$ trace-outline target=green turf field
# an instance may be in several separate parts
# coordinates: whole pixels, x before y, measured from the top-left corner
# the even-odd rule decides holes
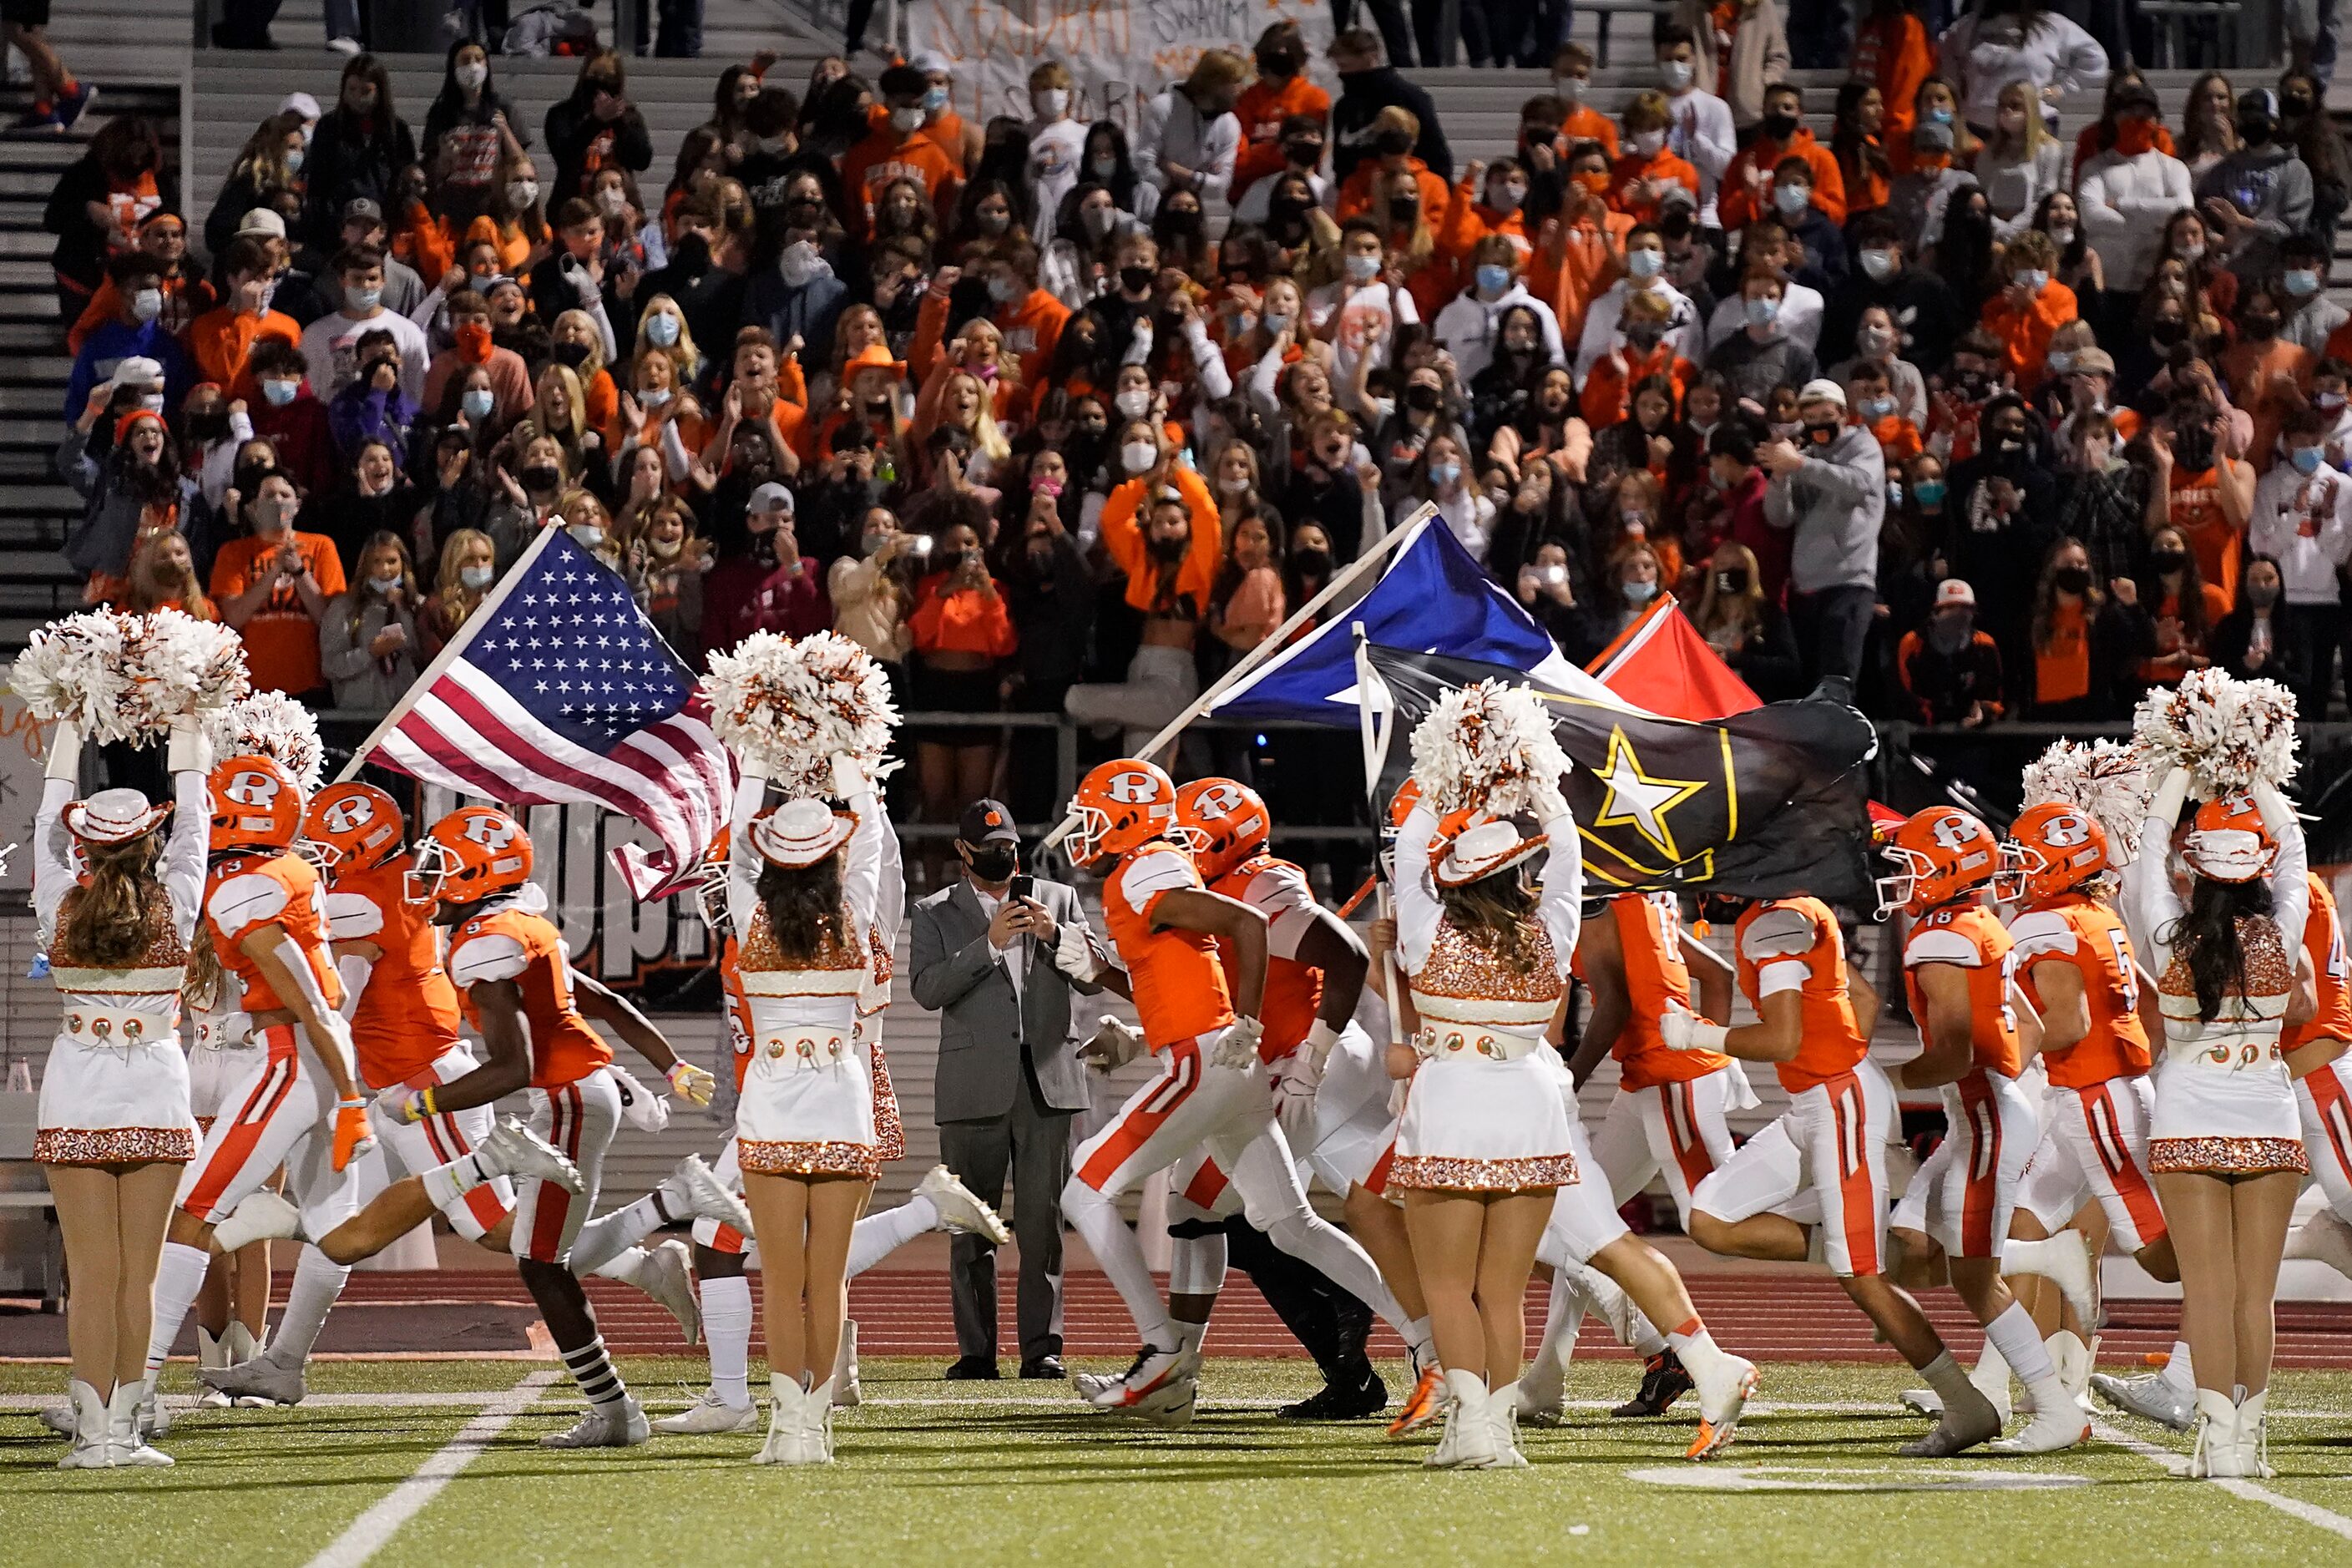
[[[405,1519],[390,1519],[425,1489],[412,1479],[496,1395],[556,1369],[510,1362],[337,1363],[315,1367],[312,1393],[411,1400],[410,1404],[186,1414],[164,1446],[180,1460],[173,1470],[58,1471],[60,1446],[21,1410],[0,1417],[0,1563],[304,1565],[316,1560],[442,1568],[507,1563],[1213,1563],[1225,1568],[1318,1563],[1579,1562],[1908,1564],[2352,1562],[2352,1375],[2285,1373],[2274,1392],[2272,1455],[2280,1478],[2261,1487],[2171,1480],[2157,1458],[2106,1440],[2049,1459],[1967,1458],[1921,1466],[1892,1453],[1923,1424],[1892,1405],[1906,1378],[1876,1368],[1775,1365],[1731,1455],[1705,1468],[1680,1460],[1687,1425],[1620,1422],[1581,1410],[1569,1428],[1524,1435],[1534,1469],[1514,1473],[1424,1473],[1424,1443],[1387,1443],[1375,1424],[1306,1427],[1275,1420],[1268,1406],[1312,1386],[1304,1363],[1211,1363],[1200,1419],[1172,1433],[1082,1411],[1064,1384],[942,1384],[934,1363],[875,1359],[865,1365],[866,1406],[836,1419],[837,1464],[815,1470],[752,1467],[759,1436],[657,1439],[637,1450],[578,1454],[541,1450],[535,1438],[570,1422],[578,1404],[560,1383],[523,1408],[483,1452]],[[625,1373],[655,1414],[679,1407],[700,1385],[698,1360],[626,1362]],[[1633,1372],[1622,1363],[1577,1367],[1571,1397],[1614,1400],[1629,1390]],[[52,1393],[57,1368],[0,1366],[0,1394]],[[2186,1439],[2119,1415],[2102,1430],[2185,1456]],[[191,1386],[175,1364],[166,1389]]]

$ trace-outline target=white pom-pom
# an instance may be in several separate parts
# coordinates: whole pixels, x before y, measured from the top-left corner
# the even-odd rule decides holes
[[[234,630],[166,608],[145,617],[101,608],[68,616],[36,632],[15,665],[11,683],[37,720],[71,718],[89,741],[142,744],[164,733],[173,719],[188,712],[223,707],[250,689],[240,640]]]
[[[266,755],[289,770],[307,794],[315,793],[322,781],[323,752],[317,720],[310,709],[278,691],[260,691],[205,714],[205,729],[213,756],[218,761],[244,755]]]
[[[833,792],[830,758],[845,752],[868,764],[877,763],[887,751],[898,719],[884,671],[859,644],[827,631],[793,642],[772,633],[760,631],[726,654],[712,654],[703,688],[712,705],[712,728],[723,742],[792,795],[822,799]]]
[[[2105,828],[2116,864],[2125,864],[2136,858],[2140,829],[2156,781],[2147,754],[2138,747],[2102,739],[2089,742],[2054,742],[2023,771],[2021,805],[2026,807],[2052,802],[2063,803],[2087,813]]]
[[[2202,801],[2244,789],[2260,781],[2283,789],[2296,771],[2295,740],[2296,703],[2293,692],[2277,682],[2263,679],[2239,680],[2216,668],[2189,671],[2176,688],[2153,690],[2143,699],[2135,715],[2135,739],[2150,755],[2152,772],[2159,776],[2176,763],[2190,770],[2192,796]]]
[[[1558,788],[1570,764],[1555,736],[1549,713],[1531,689],[1492,679],[1449,691],[1415,728],[1411,740],[1413,775],[1425,800],[1440,814],[1478,805],[1499,816],[1530,810],[1539,790]]]

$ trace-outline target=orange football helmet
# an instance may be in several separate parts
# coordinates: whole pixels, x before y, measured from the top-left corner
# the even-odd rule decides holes
[[[467,905],[527,884],[532,868],[532,846],[521,825],[506,811],[485,805],[459,807],[436,823],[416,844],[417,875],[429,900],[440,905]]]
[[[1078,821],[1068,838],[1068,850],[1075,864],[1086,867],[1107,857],[1122,855],[1151,838],[1167,836],[1175,826],[1176,787],[1163,770],[1147,761],[1119,759],[1098,764],[1082,779],[1068,808]]]
[[[2021,898],[2039,901],[2060,897],[2115,867],[2108,837],[2102,825],[2085,810],[2054,800],[2030,807],[2014,820],[2009,838],[2000,845],[2001,865],[1995,885],[1995,896],[2008,902]]]
[[[1917,812],[1897,827],[1882,849],[1897,868],[1894,875],[1877,879],[1881,918],[1898,910],[1922,914],[1993,880],[2000,867],[1999,846],[1989,827],[1977,817],[1954,806],[1937,806]]]
[[[1253,788],[1228,778],[1206,778],[1191,782],[1177,790],[1175,811],[1177,824],[1198,841],[1193,854],[1203,880],[1213,881],[1260,851],[1267,842],[1271,826],[1270,815],[1261,796]]]
[[[305,818],[304,836],[318,847],[331,870],[364,870],[382,866],[403,848],[404,826],[397,804],[386,791],[369,784],[345,783],[329,786],[310,801]]]
[[[2216,881],[2242,883],[2268,873],[2278,848],[2250,794],[2233,793],[2200,805],[2182,847],[2183,857],[2197,874]]]
[[[255,847],[291,847],[301,835],[307,803],[299,784],[286,768],[270,757],[249,753],[217,763],[207,779],[211,807],[209,847],[214,851]]]

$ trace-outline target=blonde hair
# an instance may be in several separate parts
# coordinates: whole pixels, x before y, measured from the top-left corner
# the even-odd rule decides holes
[[[1248,78],[1250,67],[1237,52],[1224,48],[1213,48],[1202,53],[1183,84],[1192,91],[1236,89]]]
[[[467,588],[462,578],[464,558],[477,543],[488,552],[495,570],[495,545],[487,531],[463,527],[451,532],[441,547],[435,584],[435,595],[446,605],[462,604],[467,613],[488,595],[488,587],[477,591]]]
[[[605,366],[603,355],[602,336],[597,331],[593,321],[584,310],[575,308],[561,311],[551,325],[551,330],[560,330],[574,320],[588,331],[587,356],[576,372],[577,378],[583,384],[593,381]]]
[[[2021,79],[2011,82],[2000,89],[1997,101],[1997,110],[2012,107],[2012,95],[2022,96],[2025,123],[2018,142],[2012,146],[2008,132],[1997,126],[1989,146],[1996,154],[2007,154],[2021,162],[2032,163],[2043,144],[2053,140],[2041,115],[2039,100],[2031,83]]]
[[[663,292],[648,300],[639,319],[633,358],[656,353],[670,359],[677,373],[675,384],[681,388],[690,384],[701,366],[703,356],[695,341],[684,312],[672,297]],[[671,316],[678,322],[677,342],[667,349],[653,344],[646,331],[648,322],[656,313]]]
[[[973,372],[959,368],[950,372],[940,385],[940,405],[938,425],[947,425],[946,396],[959,379],[971,381],[975,392],[975,413],[970,431],[975,451],[983,454],[992,462],[1001,461],[1010,456],[1010,445],[993,417],[992,388]]]
[[[1720,625],[1736,627],[1745,636],[1760,625],[1765,600],[1758,563],[1749,548],[1728,540],[1717,546],[1715,556],[1730,551],[1746,573],[1747,586],[1740,594],[1726,595],[1718,591],[1716,567],[1711,554],[1701,591],[1695,621],[1703,637]]]
[[[567,457],[575,457],[586,426],[584,392],[580,376],[568,366],[551,362],[541,370],[534,384],[534,405],[523,427],[532,435],[551,437],[565,448]],[[551,377],[562,386],[567,397],[568,417],[562,429],[550,427],[545,412],[545,389]]]

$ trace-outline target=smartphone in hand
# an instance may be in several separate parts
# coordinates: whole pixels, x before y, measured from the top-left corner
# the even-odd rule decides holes
[[[1008,889],[1008,895],[1012,900],[1034,901],[1034,879],[1031,874],[1020,873],[1012,877]]]

